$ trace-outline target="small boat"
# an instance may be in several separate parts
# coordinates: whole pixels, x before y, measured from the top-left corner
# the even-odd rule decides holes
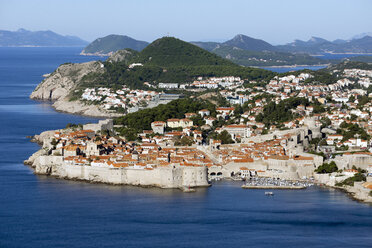
[[[189,187],[191,186],[187,187],[183,187],[182,190],[182,191],[186,193],[195,192],[196,190],[192,188]]]
[[[273,196],[275,194],[272,192],[265,192],[265,195],[269,196]]]

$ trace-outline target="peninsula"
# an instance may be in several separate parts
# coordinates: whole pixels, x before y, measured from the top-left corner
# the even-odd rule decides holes
[[[115,53],[105,62],[92,62],[81,64],[65,64],[49,75],[32,93],[31,98],[55,101],[54,106],[58,109],[78,113],[117,117],[94,124],[70,126],[62,130],[48,132],[36,137],[44,147],[24,163],[33,165],[37,174],[46,174],[63,178],[117,184],[125,184],[185,189],[191,187],[208,186],[211,181],[224,179],[249,180],[256,178],[271,178],[285,180],[287,185],[302,186],[297,181],[322,184],[350,191],[356,199],[371,202],[372,160],[370,139],[372,132],[372,125],[369,120],[372,106],[372,66],[366,63],[347,61],[319,71],[304,70],[290,73],[280,74],[254,68],[242,67],[198,47],[171,37],[165,37],[154,42],[140,52],[132,50],[122,50]],[[71,110],[65,106],[73,106]]]

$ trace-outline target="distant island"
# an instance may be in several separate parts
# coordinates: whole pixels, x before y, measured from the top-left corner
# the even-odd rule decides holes
[[[367,35],[365,36],[359,36],[356,38],[350,40],[346,40],[338,39],[334,41],[330,41],[320,38],[316,37],[312,37],[310,40],[306,41],[296,40],[293,42],[285,45],[281,45],[277,46],[279,50],[288,52],[317,54],[326,53],[339,53],[343,54],[350,53],[372,53],[372,37]]]
[[[49,30],[45,31],[31,31],[24,29],[19,29],[15,31],[0,30],[0,47],[30,47],[34,46],[41,47],[79,47],[84,46],[88,44],[88,42],[83,40],[78,37],[74,36],[64,36],[56,33]]]
[[[124,35],[108,35],[108,36],[101,38],[95,40],[87,46],[84,49],[81,53],[83,55],[91,55],[110,56],[115,52],[119,50],[126,49],[132,49],[138,51],[140,51],[146,47],[149,43],[144,41],[140,41]]]

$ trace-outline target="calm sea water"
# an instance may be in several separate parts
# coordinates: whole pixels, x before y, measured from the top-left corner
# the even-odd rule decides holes
[[[68,123],[83,123],[95,121],[95,119],[57,113],[48,104],[29,100],[28,95],[42,79],[41,74],[52,72],[59,64],[66,62],[82,62],[97,58],[78,56],[80,49],[76,48],[0,48],[0,247],[179,247],[372,247],[372,207],[352,200],[342,192],[316,187],[301,191],[275,190],[275,197],[266,197],[263,190],[242,190],[239,182],[219,182],[206,189],[200,189],[195,193],[183,193],[177,190],[163,190],[154,188],[124,187],[68,181],[34,175],[30,168],[21,162],[38,149],[37,145],[29,142],[26,136],[35,134],[45,130],[64,127]]]
[[[295,66],[293,67],[260,67],[260,68],[268,70],[279,73],[283,73],[288,72],[301,70],[308,69],[313,70],[317,70],[325,68],[327,66]]]
[[[260,67],[260,68],[273,71],[275,72],[282,73],[293,71],[303,70],[304,69],[317,70],[325,68],[327,66],[295,66],[291,67]],[[340,60],[352,57],[359,56],[372,56],[372,54],[339,54],[323,53],[323,54],[319,56],[315,56],[318,58],[328,60]]]

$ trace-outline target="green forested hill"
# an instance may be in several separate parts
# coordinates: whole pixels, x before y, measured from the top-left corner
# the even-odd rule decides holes
[[[141,51],[138,58],[136,62],[140,62],[149,65],[166,66],[186,66],[209,65],[226,65],[235,66],[235,64],[229,61],[207,51],[197,46],[172,37],[164,37],[156,40]]]

